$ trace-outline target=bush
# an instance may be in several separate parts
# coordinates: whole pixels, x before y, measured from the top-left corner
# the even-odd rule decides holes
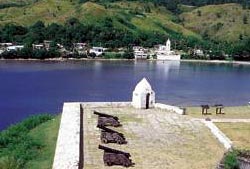
[[[225,169],[239,169],[239,164],[237,158],[238,152],[234,150],[234,151],[229,152],[225,157],[224,161]]]
[[[104,54],[104,58],[109,59],[117,59],[122,58],[122,54],[113,52],[105,52]]]
[[[125,51],[123,55],[123,58],[128,59],[134,59],[134,54],[132,49],[129,49]]]

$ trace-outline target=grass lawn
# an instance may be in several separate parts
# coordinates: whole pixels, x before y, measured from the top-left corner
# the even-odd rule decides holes
[[[216,123],[216,126],[221,130],[232,140],[235,147],[241,149],[250,149],[250,123]]]
[[[29,134],[32,138],[39,141],[40,142],[42,142],[43,146],[40,151],[37,157],[30,161],[26,164],[26,168],[33,169],[51,169],[52,167],[54,155],[56,144],[57,138],[60,122],[60,117],[62,116],[56,116],[56,118],[47,122],[44,123],[33,129]]]
[[[241,106],[237,107],[225,107],[223,110],[223,111],[225,114],[220,115],[216,115],[215,110],[215,108],[213,107],[208,110],[208,113],[211,113],[211,115],[201,115],[201,107],[187,107],[187,114],[190,116],[197,118],[208,118],[206,117],[213,118],[225,118],[242,119],[246,119],[250,118],[250,106]]]

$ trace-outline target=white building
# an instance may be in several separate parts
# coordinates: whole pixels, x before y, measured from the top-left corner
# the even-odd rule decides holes
[[[4,47],[13,46],[13,43],[0,43],[0,47]]]
[[[45,48],[43,44],[32,44],[33,50],[35,49],[40,50]]]
[[[105,48],[101,47],[92,47],[89,52],[89,53],[93,53],[97,56],[99,56],[103,54],[105,50]]]
[[[171,43],[169,39],[168,39],[166,43],[166,45],[159,45],[159,47],[157,51],[156,50],[157,59],[160,60],[180,60],[181,56],[178,54],[177,54],[173,51],[171,51]]]
[[[7,47],[7,51],[17,51],[23,49],[25,47],[23,45],[20,45],[16,46],[9,46]]]
[[[203,50],[199,49],[195,49],[194,52],[194,54],[200,56],[204,56],[204,54]]]
[[[133,48],[134,54],[135,59],[147,59],[148,55],[148,53],[146,49],[142,47],[138,46],[134,46]]]
[[[73,43],[75,49],[80,50],[82,50],[86,48],[87,47],[87,43]]]
[[[75,43],[73,44],[74,46],[74,51],[78,53],[79,54],[87,54],[87,43]]]
[[[132,100],[132,104],[135,108],[144,109],[153,108],[155,103],[155,93],[152,89],[150,84],[149,83],[146,79],[147,78],[143,78],[136,86],[133,92]]]

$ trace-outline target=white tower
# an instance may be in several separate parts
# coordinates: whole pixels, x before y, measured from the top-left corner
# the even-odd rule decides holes
[[[166,43],[166,51],[169,52],[171,51],[171,43],[169,39],[168,39]]]
[[[136,108],[144,109],[153,108],[155,103],[155,93],[152,89],[150,84],[149,83],[146,79],[147,78],[143,78],[136,86],[133,92],[132,103],[132,105]]]

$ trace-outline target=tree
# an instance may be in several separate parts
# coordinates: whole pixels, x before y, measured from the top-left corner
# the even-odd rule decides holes
[[[248,24],[248,19],[246,15],[244,15],[243,18],[243,24]]]
[[[39,43],[43,42],[44,39],[45,41],[45,25],[43,21],[37,21],[36,23],[29,28],[29,32],[26,37],[27,38],[26,40],[30,43]]]
[[[126,59],[133,59],[134,57],[133,49],[130,47],[124,52],[123,57]]]
[[[23,36],[28,32],[28,29],[24,27],[17,25],[12,24],[8,24],[4,26],[1,32],[1,37],[2,41],[9,42],[19,42],[21,41]]]
[[[197,16],[201,16],[201,11],[199,9],[197,12]]]
[[[239,36],[239,40],[243,40],[243,35],[241,33]]]
[[[145,12],[150,13],[151,13],[151,9],[149,5],[146,5],[145,8]]]
[[[31,47],[29,47],[25,46],[24,48],[19,51],[18,52],[19,57],[27,59],[28,58],[32,58],[32,54],[33,52]]]

